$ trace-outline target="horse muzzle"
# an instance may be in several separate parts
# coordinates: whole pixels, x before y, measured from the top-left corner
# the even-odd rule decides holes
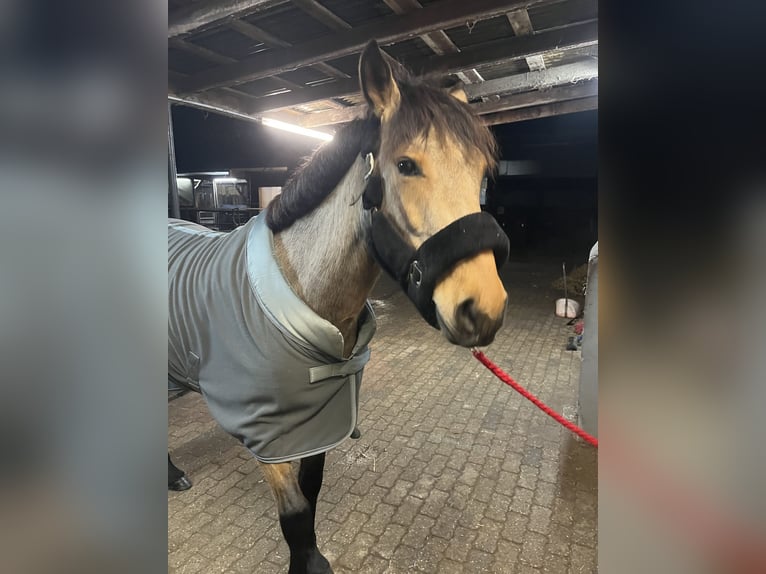
[[[491,317],[478,309],[473,299],[467,299],[455,309],[453,320],[446,322],[437,308],[436,314],[439,326],[449,342],[464,347],[487,346],[493,342],[496,334],[504,322],[505,311],[498,317]]]
[[[483,212],[472,213],[455,221],[432,236],[416,250],[404,240],[386,216],[376,209],[371,215],[370,243],[373,256],[388,274],[398,281],[425,320],[436,329],[445,328],[445,334],[450,341],[463,346],[484,345],[491,341],[502,323],[502,313],[498,319],[487,316],[478,309],[472,299],[467,299],[456,308],[454,320],[440,319],[433,298],[435,289],[440,280],[458,263],[471,258],[484,251],[493,251],[497,269],[506,262],[509,252],[509,239],[492,216]]]

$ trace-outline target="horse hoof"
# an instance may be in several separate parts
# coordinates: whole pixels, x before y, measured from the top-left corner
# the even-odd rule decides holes
[[[310,574],[335,574],[328,560],[320,553],[316,552],[309,561],[307,568],[307,572]]]
[[[173,481],[168,484],[168,490],[175,491],[183,491],[187,490],[191,488],[192,484],[185,475]]]

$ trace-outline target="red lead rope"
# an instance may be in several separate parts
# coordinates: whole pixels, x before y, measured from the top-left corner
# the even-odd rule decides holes
[[[594,437],[576,425],[568,421],[562,416],[554,411],[535,396],[525,389],[495,364],[480,350],[474,348],[471,351],[475,357],[503,382],[510,386],[520,394],[534,404],[541,410],[572,432],[576,434],[598,449],[598,439]]]

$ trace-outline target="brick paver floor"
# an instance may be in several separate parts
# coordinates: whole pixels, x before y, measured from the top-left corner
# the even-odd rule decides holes
[[[323,489],[319,500],[317,532],[320,548],[338,573],[543,573],[588,573],[597,572],[597,454],[492,376],[467,350],[452,346],[417,316],[411,305],[390,281],[383,279],[373,294],[379,330],[372,343],[372,358],[366,369],[361,399],[360,440],[349,440],[328,454]],[[214,424],[199,395],[189,394],[169,403],[169,446],[175,462],[188,473],[195,486],[187,492],[168,492],[168,571],[174,573],[286,573],[289,550],[283,541],[272,496],[251,454]],[[580,353],[564,351],[571,328],[553,314],[555,294],[548,286],[557,273],[557,265],[508,263],[502,273],[510,295],[506,324],[486,353],[553,408],[572,418],[576,411]]]

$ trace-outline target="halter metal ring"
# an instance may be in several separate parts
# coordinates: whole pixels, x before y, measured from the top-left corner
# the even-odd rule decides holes
[[[364,180],[367,181],[373,173],[375,164],[375,160],[374,156],[372,152],[368,152],[365,157],[365,161],[367,166],[367,171],[364,176]]]
[[[411,265],[409,275],[409,280],[415,287],[419,287],[422,281],[422,277],[423,273],[418,260],[414,260]]]

